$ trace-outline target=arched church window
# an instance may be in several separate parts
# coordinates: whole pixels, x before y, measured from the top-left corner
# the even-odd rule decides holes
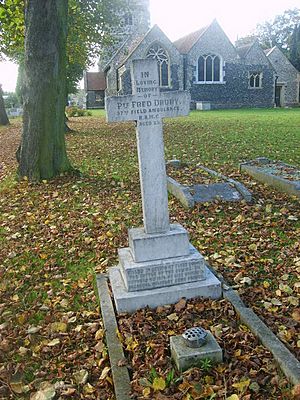
[[[150,48],[147,53],[146,58],[152,58],[157,60],[159,71],[159,81],[160,86],[164,87],[168,87],[169,85],[169,58],[168,54],[164,48],[159,44],[155,44],[150,47]]]
[[[249,87],[252,88],[261,88],[262,86],[262,73],[258,72],[253,72],[249,73]]]
[[[221,60],[219,56],[213,54],[209,54],[207,55],[201,55],[198,60],[198,82],[220,82],[221,80]]]

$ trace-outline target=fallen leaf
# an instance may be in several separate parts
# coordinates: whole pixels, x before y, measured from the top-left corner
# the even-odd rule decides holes
[[[51,324],[51,328],[50,328],[52,333],[58,333],[60,332],[65,333],[67,330],[67,324],[63,322],[55,322]]]
[[[60,343],[60,339],[56,338],[54,339],[46,344],[48,345],[46,346],[53,347],[59,344]]]
[[[86,384],[86,383],[88,379],[88,371],[83,369],[79,371],[74,373],[73,376],[75,381],[77,385],[82,385]]]
[[[144,397],[148,397],[150,395],[151,391],[150,387],[147,387],[143,389],[143,393],[142,391]]]
[[[233,383],[232,386],[237,389],[241,392],[243,392],[247,389],[251,382],[251,380],[249,379],[245,380],[241,380],[241,381],[237,383]]]
[[[54,387],[55,386],[48,382],[44,382],[40,385],[40,389],[37,392],[30,396],[30,400],[51,400],[55,397],[56,393],[56,391]]]
[[[27,333],[30,334],[34,334],[39,332],[42,328],[41,326],[32,326],[28,328]]]
[[[110,371],[110,367],[104,367],[104,369],[102,371],[101,375],[99,379],[101,380],[105,379]]]
[[[300,309],[298,308],[294,310],[292,314],[292,317],[295,321],[300,322]]]
[[[231,395],[231,396],[226,398],[226,400],[239,400],[239,398],[237,394],[235,394]]]
[[[119,367],[123,367],[127,365],[127,360],[124,358],[122,359],[117,362],[117,366]]]
[[[179,312],[183,310],[186,306],[186,299],[182,298],[176,303],[174,309],[175,307],[176,312]]]
[[[166,384],[165,380],[161,377],[155,377],[153,381],[152,386],[155,391],[161,391],[165,389],[166,388]]]
[[[175,313],[173,313],[167,316],[167,318],[171,321],[178,321],[179,318],[177,314]]]

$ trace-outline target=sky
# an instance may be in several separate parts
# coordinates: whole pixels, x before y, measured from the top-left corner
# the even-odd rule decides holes
[[[150,0],[151,23],[159,25],[160,27],[172,41],[181,37],[211,23],[215,17],[231,41],[234,42],[238,37],[242,37],[254,31],[257,24],[273,19],[277,15],[282,14],[285,10],[300,7],[300,0],[205,0]],[[4,91],[14,91],[17,77],[17,66],[9,62],[3,63],[0,63],[0,81]]]

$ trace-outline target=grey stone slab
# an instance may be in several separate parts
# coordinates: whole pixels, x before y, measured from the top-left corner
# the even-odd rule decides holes
[[[297,168],[281,162],[275,162],[266,158],[258,158],[254,160],[240,164],[240,170],[247,173],[251,176],[257,180],[270,186],[275,188],[280,191],[300,198],[300,172]],[[284,177],[280,175],[280,170],[283,168],[290,169],[290,180],[288,172]],[[295,177],[299,177],[297,180]]]
[[[119,366],[120,361],[124,360],[123,348],[117,336],[118,328],[113,306],[108,287],[106,275],[102,274],[97,275],[97,286],[99,297],[103,323],[105,328],[106,340],[108,350],[112,373],[114,384],[114,389],[117,400],[130,400],[131,398],[130,394],[131,388],[130,380],[128,370],[126,366]]]
[[[223,287],[223,297],[228,300],[231,304],[235,306],[235,307],[244,308],[246,307],[239,295],[237,291],[233,290],[230,288],[227,290],[224,289],[224,284]]]
[[[193,208],[195,204],[194,198],[190,192],[189,188],[180,184],[175,180],[172,178],[168,176],[167,179],[167,186],[169,193],[173,194],[183,205],[184,207],[189,208]]]
[[[240,201],[241,197],[240,193],[229,183],[216,183],[207,185],[203,184],[199,185],[194,185],[190,188],[194,193],[193,197],[195,202],[210,202],[218,199],[226,201]]]
[[[181,335],[177,336],[170,336],[170,345],[171,355],[179,371],[182,372],[192,367],[197,367],[201,366],[201,361],[205,359],[211,360],[213,364],[223,362],[223,352],[221,348],[214,337],[211,332],[208,331],[207,339],[207,343],[203,346],[198,348],[191,348],[186,345]]]
[[[232,184],[241,195],[247,203],[252,203],[253,199],[252,198],[252,193],[241,183],[235,180],[229,178],[228,181],[228,182],[232,183]]]
[[[157,260],[136,263],[133,259],[129,248],[118,249],[119,256],[120,268],[126,288],[129,292],[150,289],[166,286],[171,286],[206,279],[206,269],[204,257],[190,244],[190,250],[188,255],[179,257],[166,258]]]
[[[142,262],[150,260],[154,260],[172,257],[184,256],[189,254],[190,250],[189,245],[189,240],[187,231],[179,224],[171,224],[169,232],[163,233],[159,233],[147,234],[143,228],[133,228],[128,230],[129,244],[133,258],[135,262]]]
[[[125,286],[119,267],[113,267],[108,270],[116,307],[118,313],[125,312],[133,312],[141,308],[148,306],[154,308],[160,305],[164,305],[176,303],[183,297],[189,299],[197,297],[200,297],[216,299],[220,298],[222,294],[221,284],[219,280],[213,275],[209,269],[206,270],[206,278],[205,280],[178,285],[141,291],[132,292],[128,292]]]

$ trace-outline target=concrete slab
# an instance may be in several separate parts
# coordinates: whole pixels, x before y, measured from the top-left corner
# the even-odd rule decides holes
[[[109,271],[109,276],[115,301],[115,305],[118,313],[125,312],[133,312],[137,310],[148,306],[152,308],[159,306],[176,303],[183,297],[189,299],[197,297],[200,297],[216,299],[221,297],[222,293],[221,283],[206,266],[205,269],[206,279],[204,280],[166,287],[140,291],[128,292],[125,285],[121,274],[120,267],[111,267]]]
[[[179,371],[182,372],[192,367],[197,367],[201,366],[201,360],[208,359],[212,361],[212,363],[221,363],[223,360],[223,353],[221,348],[213,336],[211,332],[208,332],[207,342],[204,346],[197,348],[191,348],[186,345],[181,335],[177,336],[170,336],[170,343],[171,355]]]
[[[162,259],[172,257],[178,257],[188,255],[190,250],[189,247],[189,239],[187,231],[179,224],[170,224],[170,230],[165,233],[146,234],[143,228],[133,228],[128,230],[129,240],[129,245],[134,261],[139,262]]]
[[[293,166],[284,163],[279,161],[273,161],[263,157],[259,157],[259,158],[240,164],[240,170],[247,173],[254,178],[259,181],[275,188],[282,192],[295,196],[300,198],[300,170]]]
[[[129,248],[118,249],[120,270],[126,287],[128,291],[135,291],[152,289],[165,286],[171,286],[199,280],[204,280],[206,277],[205,259],[191,244],[189,247],[189,254],[185,256],[168,258],[157,260],[136,263],[133,259]]]
[[[205,184],[191,186],[190,188],[194,193],[194,199],[196,203],[205,202],[211,202],[215,200],[232,201],[239,201],[243,198],[238,191],[231,184],[227,183],[216,183],[207,185]]]
[[[168,176],[167,179],[167,184],[168,192],[175,196],[181,203],[184,207],[188,208],[192,208],[195,206],[195,202],[193,197],[191,193],[190,192],[189,187],[182,185],[172,178]]]

